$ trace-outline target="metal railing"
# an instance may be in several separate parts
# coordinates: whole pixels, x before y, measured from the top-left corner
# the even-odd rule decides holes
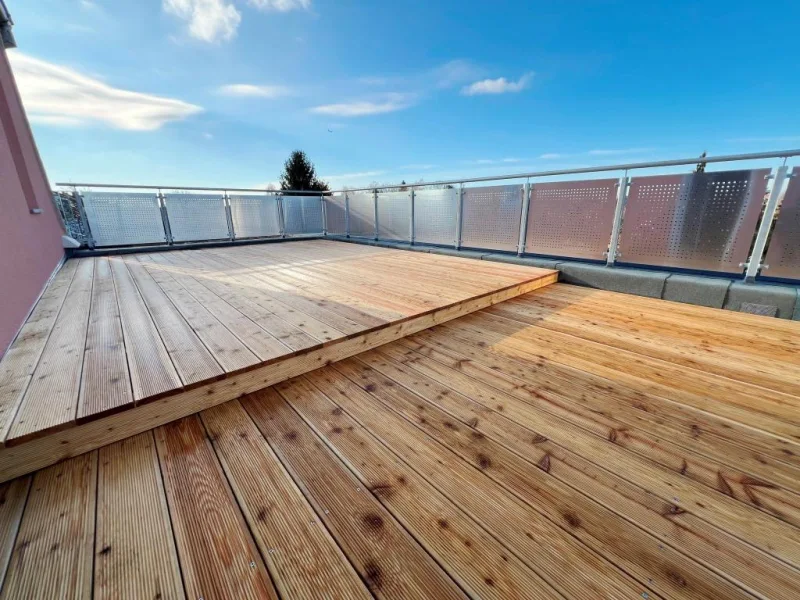
[[[800,280],[800,209],[800,182],[786,165],[787,158],[800,156],[800,150],[782,151],[634,163],[338,190],[326,193],[229,188],[72,183],[56,185],[70,187],[89,247],[142,244],[166,244],[250,238],[326,235],[478,249],[537,256],[597,261],[612,265],[630,265],[743,276],[749,281],[770,277],[767,255],[780,262],[775,269],[781,279]],[[777,168],[705,172],[706,164],[781,159]],[[665,175],[630,174],[643,169],[661,169],[698,164],[697,171]],[[618,178],[542,181],[569,175],[616,173]],[[467,184],[523,180],[524,184],[477,186]],[[121,191],[97,193],[96,188]],[[783,195],[788,210],[780,210]],[[779,235],[770,235],[776,222]]]

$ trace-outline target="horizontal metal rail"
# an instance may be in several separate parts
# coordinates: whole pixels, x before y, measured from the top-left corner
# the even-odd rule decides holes
[[[689,158],[622,164],[511,174],[444,180],[411,184],[406,183],[358,188],[349,188],[322,192],[306,190],[274,190],[247,188],[234,188],[222,186],[212,187],[173,186],[163,185],[156,186],[146,185],[91,183],[55,183],[61,187],[76,188],[81,187],[100,188],[205,191],[252,192],[282,195],[326,195],[336,193],[390,189],[401,187],[409,189],[436,186],[517,179],[535,178],[566,175],[632,170],[687,165],[701,163],[713,163],[782,158],[800,156],[800,149],[779,151],[703,157],[694,156]]]

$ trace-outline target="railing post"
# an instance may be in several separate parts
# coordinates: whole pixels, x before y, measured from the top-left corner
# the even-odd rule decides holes
[[[82,196],[75,187],[74,195],[78,209],[81,221],[85,230],[86,242],[90,249],[95,249],[95,241],[93,237],[83,201]]]
[[[350,238],[350,217],[349,198],[349,194],[345,191],[345,234],[347,238]]]
[[[172,236],[168,213],[164,195],[161,190],[158,190],[157,196],[160,207],[166,242],[168,245],[172,245],[174,241]]]
[[[522,256],[525,251],[525,246],[527,231],[527,227],[531,190],[531,186],[529,181],[527,181],[523,189],[522,208],[520,220],[519,236],[518,241],[517,255]]]
[[[787,172],[789,166],[783,165],[777,169],[773,181],[773,185],[766,204],[754,245],[752,254],[747,262],[741,266],[746,266],[745,279],[746,282],[753,282],[762,268],[768,268],[768,265],[762,265],[763,258],[770,231],[774,220],[780,195],[785,181],[788,176]]]
[[[459,183],[456,223],[456,238],[454,241],[454,246],[456,250],[460,250],[462,241],[463,213],[464,183]]]
[[[624,210],[627,202],[628,194],[629,179],[626,172],[619,180],[618,185],[617,203],[616,204],[611,238],[608,251],[606,254],[607,260],[607,266],[613,266],[618,256],[618,251],[619,239],[623,220]]]
[[[411,187],[409,195],[410,201],[410,222],[409,241],[412,246],[415,242],[415,192],[413,187]]]
[[[227,223],[229,231],[229,238],[232,243],[235,239],[235,234],[230,203],[230,199],[226,190],[223,195],[223,202],[225,210]]]
[[[277,198],[277,202],[279,222],[279,228],[280,236],[283,238],[287,237],[285,229],[285,219],[283,201],[283,195],[278,193]]]
[[[325,200],[324,193],[321,193],[320,197],[322,220],[322,234],[324,237],[327,236],[327,204]]]
[[[379,226],[378,203],[378,192],[376,188],[373,192],[374,214],[374,240],[378,241],[379,237]]]

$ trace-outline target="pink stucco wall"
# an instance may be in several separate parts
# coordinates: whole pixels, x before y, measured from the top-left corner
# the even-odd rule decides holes
[[[13,77],[5,49],[0,42],[0,357],[4,354],[64,253],[61,240],[62,226],[51,199],[49,186]],[[29,203],[41,208],[42,214],[31,214]]]

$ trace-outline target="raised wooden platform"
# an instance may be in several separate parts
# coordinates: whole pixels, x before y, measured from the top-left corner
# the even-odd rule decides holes
[[[69,260],[45,292],[19,336],[0,363],[0,481],[174,420],[436,324],[555,282],[558,272],[324,241],[286,243]]]
[[[800,324],[557,284],[445,324],[65,462],[0,486],[0,573],[3,597],[14,598],[310,598],[461,598],[800,599]]]

